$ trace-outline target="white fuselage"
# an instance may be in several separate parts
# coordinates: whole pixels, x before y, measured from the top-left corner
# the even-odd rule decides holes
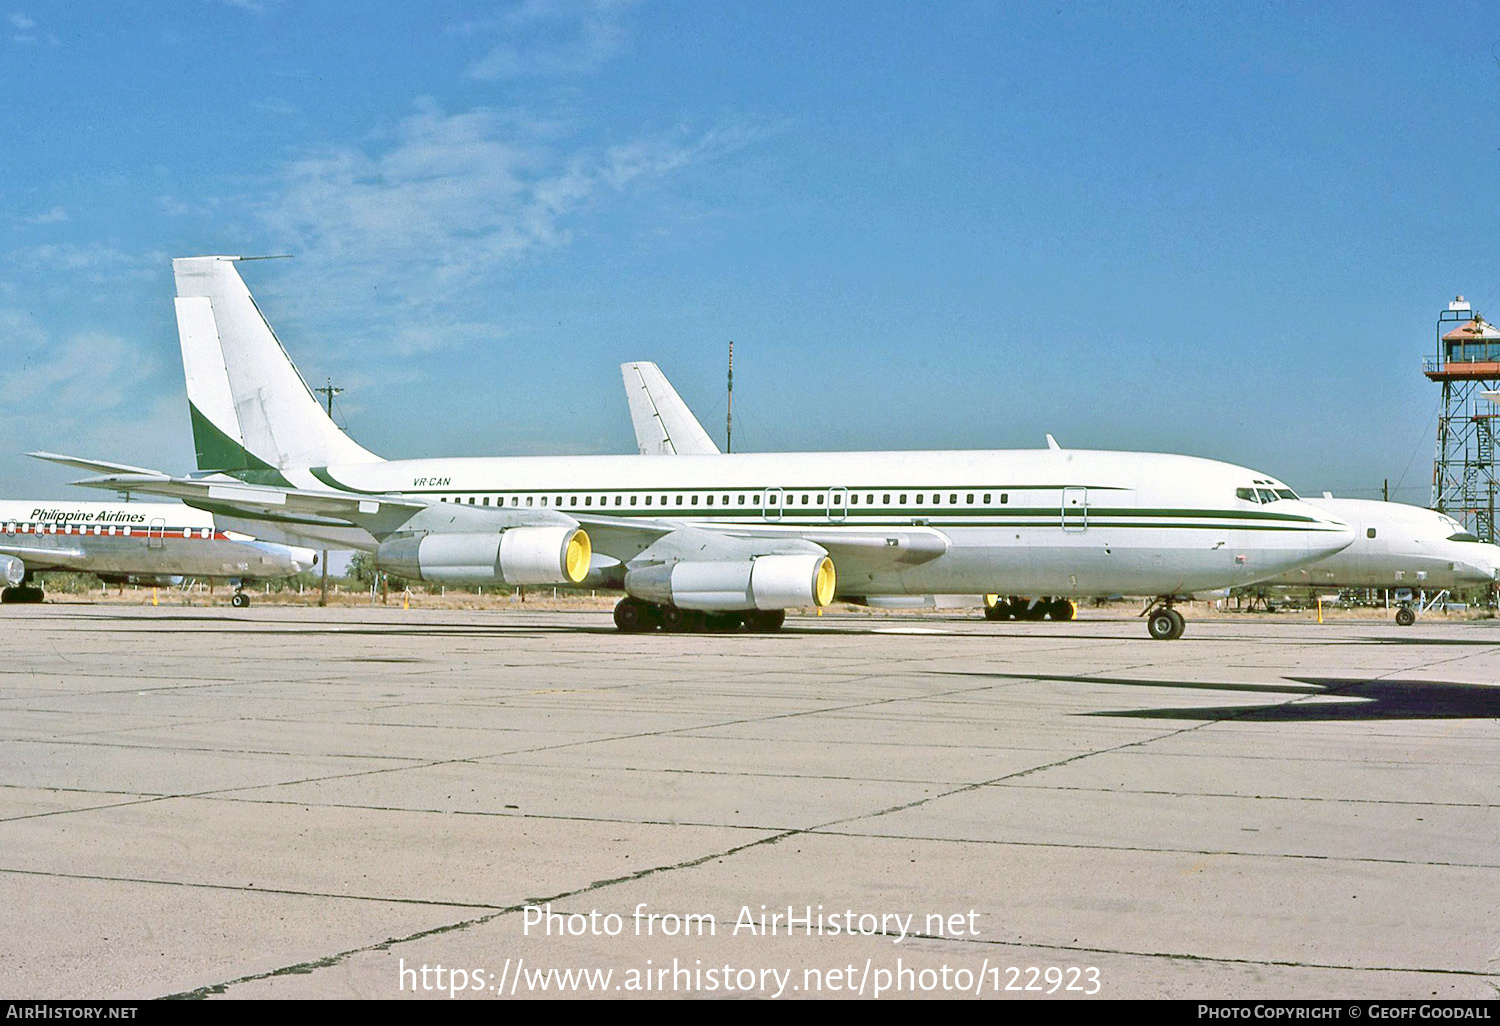
[[[1237,488],[1271,483],[1252,470],[1200,458],[1161,454],[1073,450],[982,451],[418,459],[283,471],[295,487],[377,494],[572,516],[594,534],[598,518],[675,527],[705,526],[721,533],[805,539],[835,549],[842,539],[899,532],[934,537],[942,554],[907,564],[877,550],[863,557],[857,547],[835,551],[839,594],[848,596],[996,591],[1080,596],[1107,593],[1170,595],[1241,584],[1325,557],[1349,544],[1351,532],[1337,519],[1292,498],[1266,503],[1237,499]],[[283,526],[301,537],[368,548],[375,543],[369,535],[289,521]]]
[[[27,570],[68,570],[110,575],[168,576],[234,578],[272,578],[292,575],[313,565],[315,555],[311,550],[267,543],[217,528],[211,514],[176,503],[113,503],[40,500],[0,500],[0,555],[22,560]]]
[[[1345,550],[1312,564],[1279,575],[1258,583],[1314,586],[1437,589],[1493,584],[1500,569],[1500,546],[1478,541],[1450,517],[1429,509],[1397,503],[1357,499],[1319,498],[1304,501],[1348,523],[1355,531],[1354,541]]]

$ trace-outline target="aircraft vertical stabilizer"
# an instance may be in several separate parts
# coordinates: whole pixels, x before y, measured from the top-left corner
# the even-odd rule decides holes
[[[262,315],[234,265],[240,258],[229,255],[175,259],[173,265],[177,288],[177,318],[200,470],[218,470],[237,473],[381,461],[339,430],[310,391]]]
[[[705,455],[720,454],[719,449],[657,366],[650,362],[635,362],[620,365],[639,450],[642,454],[689,455]]]

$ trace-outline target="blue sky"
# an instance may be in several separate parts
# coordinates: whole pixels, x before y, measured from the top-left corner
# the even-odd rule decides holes
[[[735,340],[735,444],[741,450],[1037,447],[1049,431],[1067,446],[1188,452],[1252,466],[1308,491],[1373,496],[1387,477],[1403,501],[1427,502],[1439,390],[1420,374],[1439,310],[1460,291],[1482,312],[1499,310],[1500,12],[1492,2],[1456,3],[688,2],[80,2],[0,5],[0,495],[70,497],[70,473],[18,455],[37,447],[182,471],[192,466],[173,315],[170,258],[204,253],[293,254],[295,259],[244,265],[244,277],[310,383],[344,386],[337,414],[360,443],[385,456],[632,452],[618,363],[654,359],[722,440],[726,342]]]

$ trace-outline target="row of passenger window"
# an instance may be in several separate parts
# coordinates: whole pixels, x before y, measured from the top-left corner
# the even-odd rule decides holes
[[[133,536],[197,538],[208,539],[213,537],[213,528],[165,528],[156,526],[98,525],[8,522],[3,526],[6,534],[50,534],[106,536]]]
[[[786,494],[775,491],[764,493],[695,493],[670,495],[598,495],[598,507],[676,506],[729,506],[761,508],[804,506],[841,508],[845,505],[846,493],[842,490],[831,492],[801,492]],[[925,505],[930,496],[930,505],[944,505],[943,493],[864,493],[863,505],[870,506],[880,505],[889,506],[894,499],[898,506],[906,506],[912,497],[916,505]],[[549,506],[550,495],[533,496],[494,496],[494,506]],[[558,507],[595,507],[595,494],[581,495],[556,496],[551,504]],[[974,505],[977,496],[981,494],[984,506],[992,503],[995,493],[956,493],[948,493],[946,505]],[[490,495],[441,497],[442,502],[486,506],[492,505]],[[848,507],[861,505],[861,493],[846,494]],[[1008,504],[1008,493],[999,493],[999,503]]]

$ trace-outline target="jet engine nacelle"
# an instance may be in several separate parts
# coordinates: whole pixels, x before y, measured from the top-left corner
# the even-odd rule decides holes
[[[631,595],[645,600],[686,609],[721,611],[784,609],[799,606],[827,606],[834,598],[836,578],[833,562],[826,554],[762,555],[746,561],[685,561],[632,570],[625,575],[625,588]]]
[[[21,585],[25,577],[25,565],[21,559],[11,556],[0,556],[0,576],[6,584],[13,587]]]
[[[579,527],[519,527],[497,532],[469,532],[413,534],[391,537],[376,548],[376,564],[383,570],[414,579],[454,585],[513,584],[580,584],[588,573],[592,549],[587,533]]]

